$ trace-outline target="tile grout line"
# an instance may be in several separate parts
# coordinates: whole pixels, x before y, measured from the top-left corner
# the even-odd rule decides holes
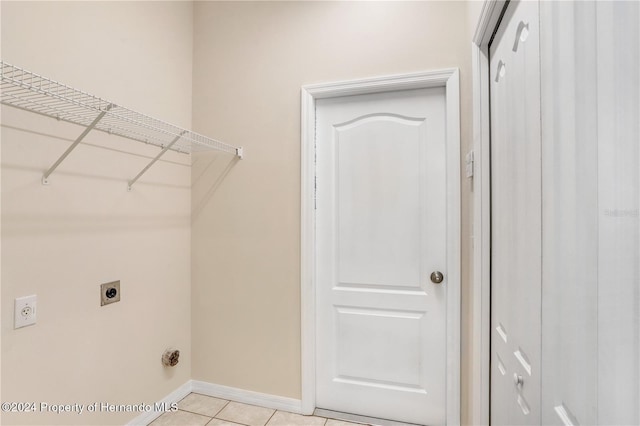
[[[267,421],[263,426],[267,426],[268,424],[275,415],[279,410],[274,410],[274,411]]]
[[[241,403],[236,401],[228,400],[198,393],[196,392],[192,392],[180,400],[179,403],[185,400],[190,395],[194,394],[203,396],[209,398],[214,398],[221,401],[225,401],[224,405],[219,409],[213,417],[208,415],[182,408],[177,410],[204,417],[209,419],[205,425],[206,426],[210,424],[214,419],[219,420],[240,426],[252,426],[246,424],[228,420],[218,417],[219,414],[232,402],[243,405],[265,409],[269,409],[268,407],[252,404]],[[278,412],[293,414],[297,414],[288,411],[273,409],[274,411],[262,426],[268,426],[269,423]],[[322,416],[314,416],[313,413],[310,417],[320,418],[324,420],[321,426],[327,426],[329,418]],[[299,415],[305,417],[304,415],[298,414]]]
[[[193,395],[198,395],[203,396],[208,398],[212,398],[216,399],[220,401],[226,401],[222,407],[218,410],[212,418],[218,418],[216,417],[231,401],[231,400],[215,397],[208,395],[203,394],[196,392],[190,392],[190,394],[182,400],[186,399],[188,396]],[[221,420],[223,419],[218,419]]]
[[[232,402],[243,405],[255,407],[260,408],[266,408],[268,407],[257,406],[259,405],[248,404],[230,400],[229,399],[226,405],[217,413],[219,414]],[[215,419],[224,421],[235,425],[244,426],[252,426],[247,424],[229,420],[221,418],[216,415]],[[270,420],[273,415],[272,413],[272,415],[267,422]],[[261,426],[266,426],[266,423],[263,425]]]
[[[231,401],[202,394],[194,392],[190,392],[188,395],[181,399],[178,403],[179,404],[191,395],[197,395],[204,396],[208,398],[214,398],[221,401],[226,401],[222,407],[212,416],[207,415],[205,414],[199,413],[182,408],[178,408],[179,411],[183,411],[202,416],[207,417],[211,418],[209,419],[214,419]],[[222,420],[224,419],[220,419],[218,420]]]
[[[158,417],[151,423],[148,425],[150,426],[164,416],[181,411],[187,413],[210,419],[205,424],[205,426],[209,424],[213,419],[214,418],[209,416],[182,409],[177,409],[179,410],[164,413]]]
[[[188,410],[180,408],[176,411],[181,411],[200,416],[206,417],[211,419],[215,418],[208,415],[203,414]]]
[[[241,424],[225,420],[216,418],[211,418],[207,424],[203,426],[205,426],[209,425],[213,420],[220,420],[224,422],[228,423],[232,425],[243,426],[247,426],[242,424]]]
[[[213,417],[213,418],[217,418],[217,415],[221,413],[224,409],[225,408],[228,406],[231,401],[229,400],[227,400],[227,401],[220,410],[219,409]],[[218,397],[217,399],[219,399]],[[222,420],[221,418],[220,420]]]

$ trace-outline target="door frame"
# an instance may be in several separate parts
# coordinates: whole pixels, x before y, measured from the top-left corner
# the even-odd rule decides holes
[[[447,424],[456,425],[460,423],[460,281],[461,271],[460,260],[461,254],[460,227],[460,115],[459,72],[457,68],[310,85],[303,86],[301,90],[301,356],[302,414],[312,414],[316,407],[315,352],[316,323],[315,294],[316,288],[315,275],[316,241],[315,228],[315,168],[316,100],[320,99],[414,89],[444,87],[446,108],[447,206],[447,271],[447,369],[446,410]]]
[[[491,323],[491,277],[490,273],[491,241],[490,126],[489,75],[489,44],[500,23],[503,12],[509,2],[508,0],[485,0],[477,24],[472,43],[473,127],[473,149],[474,153],[473,190],[473,264],[472,333],[473,339],[472,350],[471,407],[470,424],[488,425],[490,420],[490,361],[491,349],[490,345]]]

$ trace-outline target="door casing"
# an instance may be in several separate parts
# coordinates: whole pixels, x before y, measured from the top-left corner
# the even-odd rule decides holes
[[[316,330],[315,317],[315,266],[316,246],[315,223],[315,103],[317,99],[414,89],[445,87],[446,116],[447,208],[447,263],[448,278],[447,297],[447,405],[446,410],[447,424],[454,425],[460,423],[460,281],[461,272],[460,257],[460,128],[459,73],[457,68],[441,70],[303,86],[301,92],[301,298],[302,414],[312,414],[316,407],[315,358],[315,334]]]

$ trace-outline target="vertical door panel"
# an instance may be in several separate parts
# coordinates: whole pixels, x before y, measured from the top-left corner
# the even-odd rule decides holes
[[[597,5],[598,136],[599,163],[597,167],[599,208],[598,257],[598,424],[639,424],[640,395],[638,391],[640,360],[638,333],[640,329],[639,315],[640,289],[638,238],[639,194],[640,111],[640,60],[639,20],[640,2],[611,2]]]
[[[499,30],[490,48],[491,104],[491,121],[492,249],[491,258],[492,290],[492,352],[491,415],[493,424],[540,424],[540,310],[541,286],[541,182],[538,6],[536,2],[516,2],[509,5]]]
[[[597,327],[598,245],[598,206],[597,186],[598,147],[596,50],[597,36],[593,30],[596,22],[596,2],[585,2],[580,8],[571,2],[550,2],[541,4],[541,31],[543,170],[543,221],[544,225],[543,252],[543,345],[542,408],[543,424],[562,425],[568,420],[575,424],[597,424]]]
[[[544,242],[543,347],[543,424],[640,424],[640,355],[639,238],[640,71],[640,5],[636,2],[545,2],[541,4],[543,141]]]

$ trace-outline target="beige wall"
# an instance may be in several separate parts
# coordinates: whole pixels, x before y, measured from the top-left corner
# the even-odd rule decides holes
[[[300,398],[300,104],[300,86],[305,84],[458,66],[461,72],[462,157],[471,147],[471,93],[470,42],[476,13],[463,2],[201,2],[191,3],[161,2],[71,2],[17,3],[2,1],[2,59],[184,127],[193,124],[194,130],[246,148],[247,158],[237,163],[227,154],[199,156],[190,171],[184,156],[174,155],[152,168],[135,191],[127,194],[125,181],[142,168],[155,149],[93,133],[52,177],[50,187],[39,185],[40,175],[79,133],[77,127],[6,108],[2,111],[2,266],[2,399],[68,403],[85,402],[139,403],[156,401],[190,378],[294,398]],[[468,421],[470,357],[471,198],[468,180],[462,179],[463,422]],[[38,325],[13,331],[13,298],[35,293],[39,296]],[[112,279],[122,279],[123,300],[114,306],[99,308],[97,286]],[[78,423],[78,417],[57,415],[21,417],[3,416],[3,423]],[[175,370],[164,370],[158,361],[162,350],[172,344],[183,350],[180,364]],[[83,417],[82,423],[122,423],[133,417],[130,413]]]
[[[3,106],[1,137],[2,219],[2,401],[29,401],[68,404],[102,402],[117,404],[154,403],[191,378],[190,298],[190,168],[187,156],[175,154],[153,167],[132,192],[126,192],[126,181],[137,174],[158,150],[109,135],[91,133],[52,176],[50,186],[40,185],[41,175],[81,132],[81,128]],[[44,2],[2,2],[2,58],[6,61],[156,117],[187,127],[191,124],[192,34],[192,4],[171,2]],[[3,414],[3,424],[123,424],[137,415],[129,413],[102,413],[95,415]],[[38,294],[38,324],[13,331],[13,298],[32,294]],[[99,307],[99,283],[121,279],[122,300],[114,305]],[[165,369],[160,362],[161,353],[170,345],[182,349],[181,363],[174,369]]]
[[[469,31],[469,36],[468,40],[470,44],[471,43],[477,27],[478,21],[480,17],[484,4],[484,0],[471,0],[467,2],[467,23]]]
[[[226,155],[198,159],[199,165],[193,168],[192,273],[192,334],[194,379],[294,398],[301,397],[300,312],[300,87],[306,84],[459,66],[461,73],[462,158],[471,147],[471,102],[470,35],[465,2],[196,2],[194,12],[194,65],[193,126],[199,131],[245,147],[246,159],[234,164]],[[470,357],[470,269],[471,229],[470,184],[462,177],[462,333],[463,421],[468,422]]]

